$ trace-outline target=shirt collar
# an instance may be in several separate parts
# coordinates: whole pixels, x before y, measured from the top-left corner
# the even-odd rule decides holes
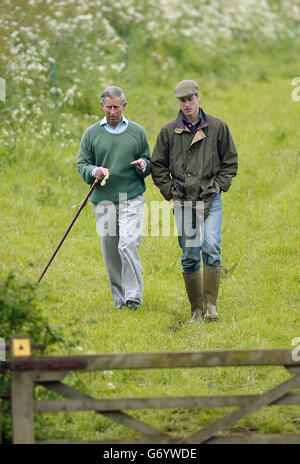
[[[201,122],[202,112],[202,110],[199,106],[199,117],[198,121],[194,124],[191,125],[194,126],[195,126]],[[181,109],[182,113],[182,118],[185,122],[189,123],[189,122],[185,116],[182,110]]]
[[[122,114],[122,118],[120,122],[119,124],[118,122],[118,125],[124,123],[128,125],[128,121],[129,122],[127,118],[123,115]],[[108,124],[106,116],[100,121],[100,125],[110,124]]]
[[[186,127],[183,121],[183,115],[184,117],[182,110],[180,109],[178,113],[177,118],[175,124],[176,124],[176,128],[179,132],[177,133],[181,133],[184,129]],[[201,117],[201,122],[199,126],[200,130],[201,129],[210,125],[210,124],[205,113],[201,107],[199,107],[201,113],[199,113]]]

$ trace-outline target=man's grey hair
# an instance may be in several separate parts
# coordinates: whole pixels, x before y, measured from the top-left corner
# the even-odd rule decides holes
[[[104,104],[104,101],[106,97],[112,98],[116,97],[120,97],[122,106],[126,101],[126,97],[124,93],[120,87],[112,86],[108,86],[103,92],[100,98],[101,103]]]

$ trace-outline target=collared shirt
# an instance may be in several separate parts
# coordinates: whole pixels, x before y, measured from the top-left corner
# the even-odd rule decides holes
[[[108,124],[106,116],[100,121],[100,125],[104,125],[103,126],[108,132],[118,134],[116,133],[121,133],[126,130],[129,121],[123,115],[121,120],[116,127],[113,127]]]
[[[200,106],[199,108],[199,118],[196,124],[192,124],[192,123],[188,121],[184,115],[183,113],[183,122],[188,129],[194,134],[195,134],[201,123],[202,113]]]

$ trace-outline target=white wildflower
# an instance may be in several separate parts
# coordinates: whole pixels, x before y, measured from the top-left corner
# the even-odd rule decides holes
[[[67,90],[66,95],[68,97],[73,97],[75,95],[75,91],[76,91],[77,86],[76,84],[74,85],[69,89]]]

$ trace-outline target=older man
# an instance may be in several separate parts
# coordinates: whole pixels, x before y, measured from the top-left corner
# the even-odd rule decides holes
[[[216,305],[219,287],[221,266],[221,237],[222,205],[221,192],[226,192],[230,187],[232,179],[237,174],[237,153],[229,130],[225,122],[220,119],[205,113],[199,106],[198,84],[191,80],[183,80],[176,86],[174,94],[178,101],[180,109],[178,116],[162,128],[157,138],[151,162],[151,170],[153,181],[159,188],[165,199],[174,201],[174,214],[177,227],[179,244],[183,253],[181,262],[187,294],[191,305],[192,321],[200,320],[204,317],[208,320],[218,320]],[[200,272],[201,256],[202,252],[203,270],[203,281]]]
[[[144,206],[144,198],[143,193],[146,188],[144,179],[150,172],[150,151],[145,132],[143,127],[124,117],[123,113],[126,106],[126,97],[120,87],[110,86],[104,90],[101,96],[101,107],[105,114],[104,118],[88,128],[84,133],[81,142],[77,165],[78,172],[86,183],[91,184],[96,179],[109,175],[104,188],[98,183],[91,196],[91,200],[94,204],[94,211],[113,299],[117,308],[127,307],[134,310],[138,308],[142,303],[143,282],[138,248],[141,242],[142,225]]]

